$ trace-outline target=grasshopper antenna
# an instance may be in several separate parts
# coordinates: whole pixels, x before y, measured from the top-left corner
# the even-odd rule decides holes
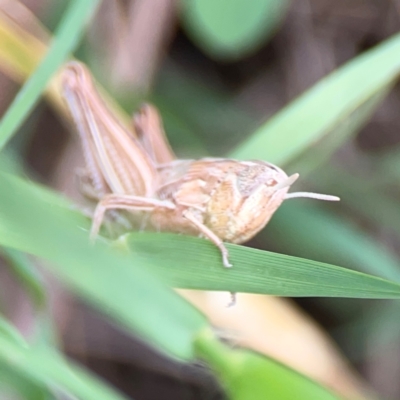
[[[287,193],[283,199],[300,198],[309,198],[327,201],[340,201],[340,197],[329,195],[310,192],[295,192],[291,193]],[[298,179],[299,175],[298,173],[295,173],[282,182],[273,187],[277,190],[290,186]]]
[[[295,198],[309,198],[327,201],[340,201],[340,198],[336,196],[329,195],[316,193],[308,192],[292,192],[294,193],[289,193],[285,195],[285,201],[286,199]]]
[[[273,189],[276,191],[290,186],[299,178],[299,174],[297,173],[295,173],[283,181],[273,186]]]

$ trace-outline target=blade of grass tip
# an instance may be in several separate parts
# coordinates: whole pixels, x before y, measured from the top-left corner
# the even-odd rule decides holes
[[[74,0],[70,2],[69,7],[60,23],[47,55],[37,69],[25,84],[19,92],[13,102],[0,122],[0,150],[4,147],[13,134],[21,125],[34,106],[36,102],[45,88],[48,81],[54,73],[76,47],[87,23],[93,13],[95,8],[99,0]]]
[[[400,299],[400,284],[371,275],[316,261],[269,252],[226,243],[234,268],[228,269],[221,268],[220,256],[212,244],[202,239],[181,235],[150,233],[136,233],[132,232],[121,238],[132,252],[132,259],[136,262],[146,263],[151,261],[157,271],[158,275],[164,277],[172,286],[189,289],[255,293],[293,297],[338,297],[388,299],[393,298]]]

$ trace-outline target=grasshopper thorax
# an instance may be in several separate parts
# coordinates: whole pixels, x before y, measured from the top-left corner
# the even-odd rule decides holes
[[[228,159],[206,158],[195,161],[185,160],[176,162],[162,168],[161,174],[167,177],[167,182],[159,193],[159,197],[171,200],[176,204],[178,213],[185,209],[195,214],[197,218],[220,238],[225,241],[236,243],[241,243],[251,238],[266,225],[273,214],[282,202],[290,186],[297,178],[297,174],[289,178],[285,172],[272,164],[261,161],[240,161]]]

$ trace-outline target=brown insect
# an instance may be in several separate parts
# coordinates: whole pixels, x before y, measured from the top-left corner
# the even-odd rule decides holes
[[[167,141],[159,115],[154,107],[145,104],[134,118],[132,131],[127,130],[104,102],[95,87],[89,71],[82,63],[70,62],[62,72],[62,80],[65,99],[81,138],[86,164],[86,171],[81,178],[85,185],[85,193],[98,201],[94,214],[90,237],[94,239],[97,235],[107,210],[128,210],[132,220],[138,222],[142,229],[151,229],[202,236],[213,242],[221,252],[224,267],[231,267],[224,242],[242,243],[250,239],[266,225],[274,213],[285,199],[296,197],[306,197],[335,201],[339,197],[310,193],[288,193],[289,188],[298,178],[298,174],[289,175],[275,165],[262,161],[242,161],[218,158],[205,158],[197,160],[177,160]]]

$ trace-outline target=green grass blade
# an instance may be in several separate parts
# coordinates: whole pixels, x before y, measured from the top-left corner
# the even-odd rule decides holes
[[[31,347],[23,343],[23,339],[17,340],[10,338],[8,334],[4,335],[2,330],[0,330],[0,369],[2,365],[11,367],[33,383],[40,385],[48,385],[59,390],[73,395],[83,400],[126,400],[126,398],[84,370],[73,364],[67,362],[63,356],[50,348],[43,346],[39,346]],[[0,319],[2,325],[8,325],[6,321]],[[13,327],[9,326],[8,331],[14,331]]]
[[[42,200],[49,195],[42,196],[29,184],[19,179],[0,173],[0,244],[4,245],[42,257],[50,261],[46,266],[75,292],[130,331],[140,335],[155,346],[171,355],[185,359],[192,359],[192,336],[207,323],[201,314],[149,272],[151,259],[146,264],[132,259],[100,243],[95,246],[88,246],[88,232],[81,229],[78,218],[74,218],[72,210],[65,210],[57,204],[52,205]]]
[[[354,112],[382,91],[386,91],[388,86],[396,80],[400,71],[400,35],[398,34],[349,62],[325,78],[273,117],[235,150],[231,156],[241,159],[264,159],[282,166],[300,155],[320,140],[331,134],[335,135],[336,129],[342,129],[352,116]],[[350,135],[350,130],[346,133]]]
[[[400,299],[400,284],[376,277],[336,266],[315,261],[234,245],[227,244],[233,268],[227,269],[222,266],[221,258],[218,250],[210,243],[205,240],[192,237],[168,234],[142,233],[133,233],[124,237],[129,247],[133,252],[133,258],[145,262],[150,259],[157,267],[158,272],[163,275],[174,286],[195,289],[258,293],[282,296],[299,297],[311,296],[390,299]]]
[[[38,400],[57,400],[44,385],[32,382],[23,375],[17,371],[11,366],[0,361],[0,398],[9,399]],[[15,397],[16,394],[20,397]]]
[[[4,395],[4,391],[11,391],[19,394],[23,399],[42,400],[47,400],[54,399],[46,388],[46,385],[42,382],[33,382],[27,378],[24,374],[20,372],[7,359],[3,359],[0,355],[0,395]],[[0,336],[9,342],[17,348],[28,349],[29,345],[16,329],[9,323],[5,319],[0,317]]]
[[[37,69],[24,85],[0,122],[0,149],[2,149],[14,133],[21,125],[32,109],[42,93],[51,77],[74,49],[78,43],[87,22],[96,7],[98,0],[71,0],[70,5],[57,30],[49,51],[42,62]]]
[[[269,358],[247,350],[233,350],[217,341],[210,331],[205,330],[198,337],[195,343],[198,356],[207,361],[220,379],[229,396],[229,400],[263,400],[267,399],[282,400],[304,399],[311,400],[339,400],[339,398],[321,386],[302,375],[279,363]]]

